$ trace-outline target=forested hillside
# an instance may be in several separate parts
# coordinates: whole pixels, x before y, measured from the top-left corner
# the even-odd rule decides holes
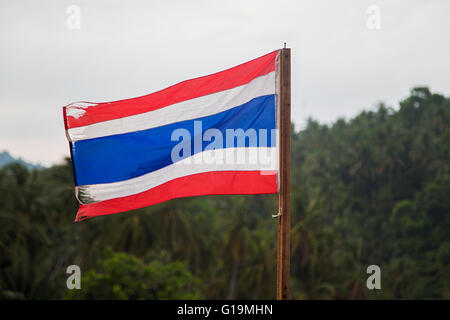
[[[6,151],[0,151],[0,168],[10,163],[12,163],[17,162],[31,170],[32,169],[41,169],[45,168],[43,166],[39,164],[35,164],[27,162],[21,159],[17,159],[13,157]]]
[[[293,299],[346,299],[431,298],[450,299],[450,99],[430,92],[427,88],[415,88],[396,111],[381,105],[374,111],[364,112],[349,121],[339,120],[329,127],[310,120],[303,131],[292,130],[292,235],[291,288]],[[30,171],[18,163],[10,164],[0,169],[0,298],[48,299],[93,298],[141,299],[206,298],[271,299],[275,297],[276,273],[276,220],[271,217],[277,210],[277,195],[239,196],[213,196],[178,199],[132,212],[100,217],[73,224],[77,205],[74,195],[71,163],[67,162],[47,169]],[[79,265],[82,271],[82,289],[69,291],[66,287],[66,267],[73,264]],[[380,265],[382,274],[381,290],[367,290],[366,285],[366,267],[373,264]]]

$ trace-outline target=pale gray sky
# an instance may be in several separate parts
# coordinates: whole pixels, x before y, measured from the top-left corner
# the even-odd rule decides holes
[[[31,161],[49,165],[57,162],[70,153],[64,131],[61,106],[80,100],[97,102],[108,101],[144,95],[184,80],[228,68],[280,48],[285,41],[292,50],[292,117],[300,128],[308,116],[329,124],[339,117],[350,118],[365,109],[371,109],[380,100],[396,108],[399,100],[407,96],[413,86],[428,85],[432,91],[450,96],[450,0],[373,0],[245,1],[129,1],[95,0],[13,1],[0,0],[0,148]],[[66,11],[70,5],[77,5],[81,11],[81,29],[69,30],[66,23],[69,15]],[[380,7],[380,29],[368,29],[366,20],[372,16],[365,11],[371,4]]]

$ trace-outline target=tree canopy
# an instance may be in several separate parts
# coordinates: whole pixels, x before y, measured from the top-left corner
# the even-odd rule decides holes
[[[450,299],[450,99],[421,87],[412,89],[410,96],[401,102],[397,111],[380,103],[374,111],[365,111],[350,120],[339,119],[333,125],[325,125],[310,119],[303,130],[292,129],[292,227],[291,290],[293,299],[413,299]],[[219,298],[270,299],[275,297],[276,273],[276,221],[270,216],[277,211],[277,195],[209,196],[179,199],[126,213],[100,217],[73,224],[77,205],[73,190],[74,186],[70,159],[43,170],[29,170],[19,163],[9,164],[0,169],[0,299],[176,299]],[[79,265],[82,271],[82,289],[69,291],[66,287],[66,267],[73,264]],[[381,268],[381,290],[368,290],[366,286],[366,268],[373,263]]]

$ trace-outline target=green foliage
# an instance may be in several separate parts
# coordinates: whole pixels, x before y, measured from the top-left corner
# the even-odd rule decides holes
[[[450,100],[425,88],[414,88],[396,111],[381,104],[373,111],[366,111],[348,121],[340,119],[332,125],[322,125],[310,119],[305,129],[292,132],[292,226],[291,291],[294,299],[329,299],[450,298],[450,109]],[[30,171],[19,164],[10,164],[0,169],[0,298],[5,299],[144,299],[203,298],[272,299],[275,295],[276,271],[276,220],[270,217],[277,211],[277,195],[211,196],[178,199],[128,213],[100,217],[73,224],[77,204],[74,196],[71,163],[67,161],[47,169]],[[72,264],[78,264],[82,271],[82,290],[69,291],[66,287],[66,267]],[[366,267],[372,264],[381,266],[381,290],[366,289]]]
[[[196,299],[200,298],[200,281],[191,274],[184,263],[178,262],[173,262],[165,264],[159,261],[153,261],[147,265],[137,257],[124,253],[113,253],[108,249],[104,258],[98,262],[99,270],[90,270],[82,278],[80,290],[76,290],[66,291],[65,298],[70,299]]]
[[[339,120],[332,126],[324,126],[310,120],[305,130],[293,136],[293,181],[295,216],[294,230],[299,230],[299,235],[295,237],[293,259],[297,260],[292,269],[301,297],[316,298],[449,298],[449,276],[448,250],[450,243],[449,215],[450,211],[449,169],[450,159],[450,101],[437,94],[433,94],[426,88],[414,88],[409,97],[400,103],[400,110],[395,112],[381,104],[375,112],[364,112],[350,121]],[[380,265],[382,272],[382,291],[370,291],[366,289],[364,275],[366,267],[371,264]]]

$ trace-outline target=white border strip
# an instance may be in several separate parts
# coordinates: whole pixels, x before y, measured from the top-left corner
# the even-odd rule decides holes
[[[216,171],[251,171],[255,170],[272,171],[276,171],[278,167],[277,161],[278,157],[276,147],[246,147],[241,148],[229,148],[210,150],[204,151],[165,167],[138,177],[118,182],[80,186],[76,187],[76,194],[79,201],[84,204],[92,203],[116,198],[128,196],[146,191],[171,180],[178,178],[195,174]]]
[[[144,130],[182,121],[194,119],[219,113],[243,104],[257,97],[266,95],[275,94],[275,71],[254,79],[246,84],[226,90],[173,104],[169,106],[149,112],[97,123],[81,127],[71,128],[67,130],[67,136],[71,142],[119,134]],[[71,114],[71,107],[67,106],[66,114]]]

